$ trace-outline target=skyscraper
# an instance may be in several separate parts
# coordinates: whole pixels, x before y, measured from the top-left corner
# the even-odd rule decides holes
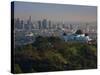
[[[38,24],[38,28],[41,29],[42,27],[41,21],[39,19]]]
[[[18,18],[15,20],[15,28],[18,29],[22,29],[23,27],[21,20]]]
[[[48,28],[51,29],[52,28],[51,25],[51,21],[49,21],[48,24]]]
[[[47,28],[47,20],[45,18],[42,22],[42,26],[44,30],[45,29]]]
[[[28,18],[27,23],[29,29],[30,31],[33,27],[32,28],[33,25],[31,20],[31,16],[29,16],[29,20]]]

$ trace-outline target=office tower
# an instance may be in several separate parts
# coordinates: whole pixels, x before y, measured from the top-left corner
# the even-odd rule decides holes
[[[38,24],[38,28],[41,29],[42,27],[41,21],[39,19]]]
[[[52,28],[51,23],[51,21],[48,22],[49,29],[51,29]]]
[[[42,22],[42,28],[45,29],[47,28],[47,20],[45,18]]]
[[[22,29],[23,27],[21,20],[18,18],[15,20],[15,29]]]
[[[29,16],[29,19],[27,21],[28,28],[30,31],[33,27],[32,21],[31,20],[31,16]]]
[[[74,29],[73,28],[72,24],[70,24],[70,30]]]
[[[25,21],[21,20],[20,23],[22,27],[23,30],[24,28],[24,22]]]

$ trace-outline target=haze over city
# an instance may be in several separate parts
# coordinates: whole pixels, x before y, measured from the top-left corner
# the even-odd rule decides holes
[[[70,5],[54,4],[47,4],[43,3],[45,4],[40,3],[36,3],[24,2],[16,2],[14,3],[15,5],[14,9],[15,13],[14,11],[15,15],[14,13],[15,18],[18,18],[26,20],[28,19],[29,15],[31,15],[33,21],[34,20],[38,20],[47,19],[53,21],[73,22],[96,22],[97,20],[97,7],[93,6],[84,6],[74,5]]]

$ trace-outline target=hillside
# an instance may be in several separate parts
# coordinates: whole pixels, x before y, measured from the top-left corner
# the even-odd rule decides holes
[[[14,58],[15,56],[15,61],[14,65],[15,67],[14,72],[17,73],[21,73],[38,72],[42,72],[55,71],[70,70],[87,69],[92,69],[97,68],[97,49],[96,45],[89,45],[85,43],[70,42],[66,42],[57,37],[44,37],[41,36],[37,37],[34,43],[29,44],[19,47],[15,48],[15,53]]]

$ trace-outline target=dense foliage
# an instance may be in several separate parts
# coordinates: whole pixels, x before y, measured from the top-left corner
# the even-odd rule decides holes
[[[80,29],[75,32],[77,34],[83,34],[82,29],[81,31]]]
[[[34,43],[29,44],[16,48],[15,49],[15,70],[14,68],[15,73],[19,73],[36,72],[52,71],[69,70],[86,69],[96,68],[97,66],[97,50],[96,46],[92,45],[89,45],[85,43],[70,42],[66,42],[61,39],[58,37],[44,37],[38,36],[40,37],[37,37]]]

